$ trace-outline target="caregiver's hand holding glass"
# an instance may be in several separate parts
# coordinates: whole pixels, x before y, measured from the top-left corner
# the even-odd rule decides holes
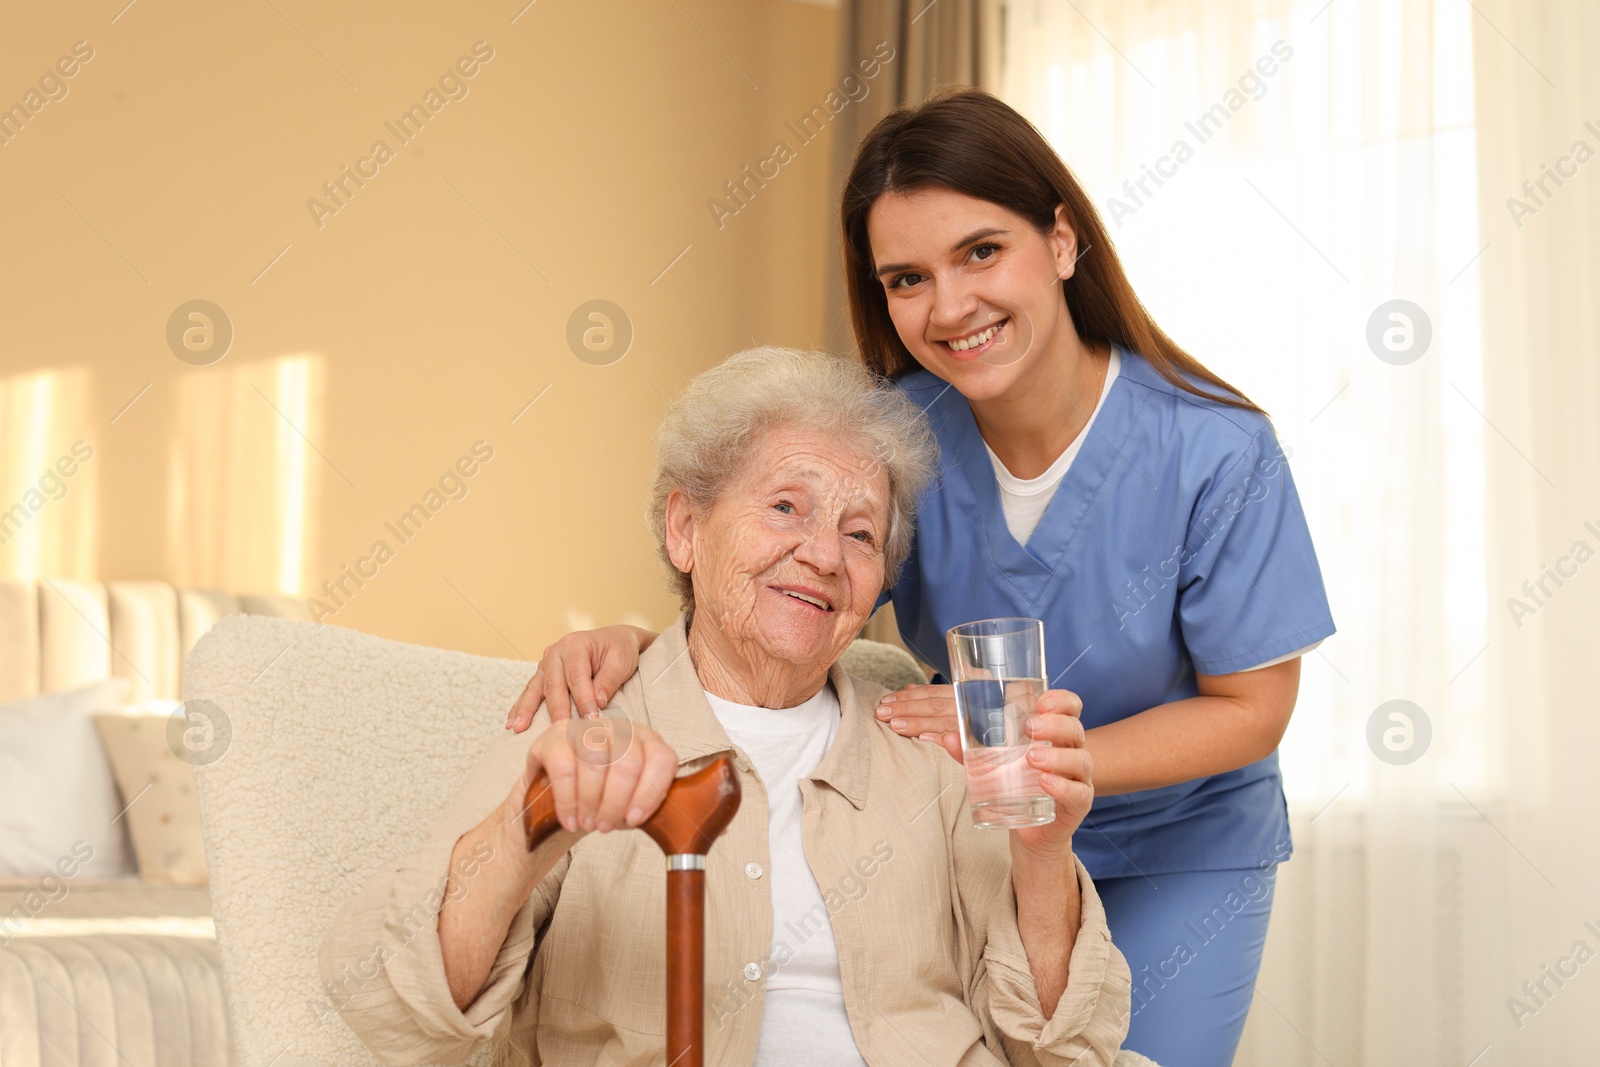
[[[1042,622],[1036,619],[1005,618],[966,623],[951,628],[946,636],[957,704],[961,759],[965,766],[972,819],[977,828],[1024,829],[1054,822],[1057,806],[1045,790],[1040,766],[1051,754],[1051,743],[1040,735],[1047,722],[1033,713],[1047,683]],[[1047,725],[1058,729],[1062,724],[1057,717]]]

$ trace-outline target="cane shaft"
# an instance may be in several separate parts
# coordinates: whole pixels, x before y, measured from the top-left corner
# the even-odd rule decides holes
[[[702,1067],[704,1023],[704,960],[705,880],[704,870],[670,870],[667,875],[667,918],[666,943],[667,965],[667,1063],[677,1067]]]

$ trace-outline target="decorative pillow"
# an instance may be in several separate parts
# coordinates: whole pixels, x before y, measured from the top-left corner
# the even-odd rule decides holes
[[[204,885],[208,880],[192,766],[176,755],[168,737],[173,712],[180,706],[175,701],[129,706],[116,713],[93,716],[127,808],[126,816],[141,879],[149,884]]]
[[[91,713],[120,706],[128,687],[125,679],[111,679],[78,689],[0,704],[0,877],[37,878],[54,870],[64,858],[75,860],[79,878],[118,878],[134,872],[120,797],[100,741],[91,720]]]

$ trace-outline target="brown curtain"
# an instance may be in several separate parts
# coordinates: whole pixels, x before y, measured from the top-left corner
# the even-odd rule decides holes
[[[850,76],[862,79],[860,64],[885,54],[884,45],[893,49],[893,57],[870,82],[868,94],[844,110],[833,124],[833,161],[830,188],[830,230],[828,234],[828,344],[837,351],[855,352],[844,299],[838,213],[840,193],[858,142],[882,118],[903,103],[920,101],[939,86],[961,84],[995,89],[999,78],[1000,0],[841,0],[839,42],[836,66],[840,79]]]
[[[858,142],[882,118],[903,103],[917,103],[939,86],[972,85],[993,90],[998,86],[1000,54],[1000,0],[841,0],[837,71],[841,81],[848,76],[867,82],[870,91],[841,112],[834,124],[826,285],[829,347],[844,353],[858,350],[850,328],[843,287],[841,240],[838,210],[841,190]],[[886,606],[868,623],[863,636],[900,645],[890,606]],[[876,76],[867,81],[859,64],[876,59],[882,64]],[[891,47],[893,59],[882,59]]]

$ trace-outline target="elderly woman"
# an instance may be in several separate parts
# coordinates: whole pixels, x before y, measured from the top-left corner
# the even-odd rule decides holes
[[[1088,875],[1072,852],[1072,835],[1093,797],[1081,726],[1072,714],[1039,714],[1032,723],[1043,779],[1058,804],[1055,823],[1010,833],[975,829],[969,814],[963,769],[937,746],[899,736],[871,714],[882,688],[847,675],[836,664],[907,555],[916,498],[931,478],[936,449],[920,410],[851,361],[772,347],[743,352],[696,378],[662,426],[649,519],[685,610],[647,651],[599,724],[551,726],[545,709],[529,731],[500,739],[419,849],[348,902],[321,947],[322,975],[345,1020],[386,1063],[458,1062],[498,1034],[523,1054],[500,1062],[643,1064],[660,1060],[665,1039],[664,876],[659,848],[634,828],[658,808],[673,778],[731,752],[744,802],[707,857],[707,1062],[721,1064],[1110,1064],[1128,1026],[1130,979]],[[541,771],[549,774],[563,831],[533,854],[522,839],[521,812],[527,787]]]

